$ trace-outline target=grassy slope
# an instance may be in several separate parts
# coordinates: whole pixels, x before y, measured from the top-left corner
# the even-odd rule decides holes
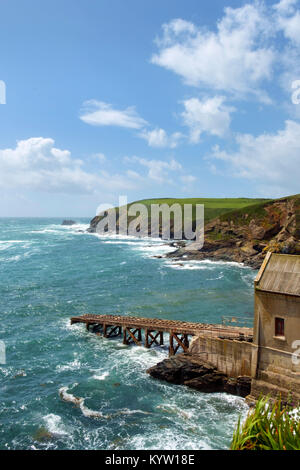
[[[185,204],[204,204],[205,208],[205,221],[207,222],[211,220],[224,214],[239,210],[253,205],[258,206],[263,205],[270,200],[264,199],[236,198],[189,198],[180,199],[168,198],[163,199],[147,199],[137,202],[145,204],[146,206],[150,206],[152,204],[162,204],[166,203],[170,206],[176,203],[180,204],[182,206]]]
[[[222,221],[233,220],[237,224],[245,225],[245,215],[248,214],[247,222],[249,223],[252,217],[258,221],[258,222],[266,217],[266,208],[274,203],[279,203],[285,201],[294,201],[296,213],[298,213],[300,206],[300,194],[278,199],[270,200],[263,200],[256,204],[251,205],[251,207],[242,207],[237,210],[233,210],[228,213],[224,213],[219,216]]]

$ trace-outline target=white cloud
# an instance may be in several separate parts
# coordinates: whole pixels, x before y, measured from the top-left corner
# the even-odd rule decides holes
[[[121,190],[132,189],[135,187],[133,182],[125,176],[116,174],[109,174],[103,171],[96,173],[84,170],[84,164],[81,160],[72,158],[71,153],[67,150],[62,150],[55,147],[53,139],[49,138],[38,137],[19,141],[15,149],[0,149],[0,188],[10,189],[15,188],[46,192],[61,193],[91,193],[100,192],[104,190]]]
[[[201,101],[197,98],[193,98],[186,100],[183,102],[185,110],[181,113],[185,124],[190,130],[190,138],[191,142],[196,143],[200,141],[201,134],[205,132],[222,138],[229,130],[231,120],[230,113],[234,111],[234,108],[224,105],[225,98],[222,96],[216,96],[212,98],[204,99]]]
[[[194,183],[197,179],[195,176],[191,175],[185,175],[181,176],[181,178],[182,182],[186,184],[190,184]]]
[[[100,126],[114,126],[127,128],[137,130],[139,130],[138,136],[146,140],[150,147],[165,148],[176,148],[183,136],[180,132],[176,132],[170,135],[169,136],[163,128],[156,128],[152,130],[147,130],[148,122],[138,115],[134,107],[130,107],[124,110],[120,110],[114,109],[112,105],[99,101],[91,100],[84,103],[84,107],[80,119],[89,125]]]
[[[261,190],[265,194],[276,191],[275,196],[282,196],[293,193],[299,193],[300,169],[300,123],[289,120],[285,124],[285,128],[274,134],[269,134],[265,133],[255,137],[248,134],[241,134],[236,137],[237,151],[232,153],[220,149],[217,145],[214,149],[212,157],[223,161],[229,163],[234,175],[240,177],[255,181],[256,184],[260,186]]]
[[[159,51],[152,58],[153,63],[171,70],[182,77],[187,84],[195,86],[203,86],[213,89],[241,94],[247,92],[264,95],[257,88],[263,80],[271,78],[275,55],[266,38],[271,34],[270,22],[263,3],[257,2],[235,9],[226,7],[223,18],[217,23],[216,31],[204,29],[197,27],[192,23],[179,19],[174,20],[167,24],[163,25],[163,37],[157,40]]]
[[[129,107],[124,110],[120,110],[114,109],[112,105],[101,101],[91,100],[84,103],[84,108],[80,117],[81,120],[88,124],[96,126],[114,126],[132,129],[140,129],[147,125],[146,121],[138,115],[134,107]]]
[[[160,128],[157,128],[149,132],[145,130],[140,133],[140,137],[144,138],[148,143],[149,147],[168,148],[176,148],[183,136],[180,132],[173,133],[169,137],[165,130]]]
[[[274,7],[277,12],[275,19],[277,23],[277,28],[282,31],[285,37],[290,40],[293,45],[300,46],[300,11],[295,8],[298,1],[296,0],[282,0],[279,4],[275,5]]]
[[[100,153],[95,153],[97,154],[93,154],[93,157],[99,161],[101,162],[105,162],[107,159],[105,155],[106,154]]]
[[[298,0],[281,0],[280,2],[274,5],[274,9],[280,13],[280,14],[293,13],[295,5],[298,3]]]
[[[159,183],[172,182],[172,178],[169,172],[177,172],[182,170],[182,167],[180,163],[173,159],[169,161],[157,160],[150,160],[135,156],[133,157],[126,157],[125,160],[128,163],[135,163],[143,166],[147,168],[148,172],[147,177]]]

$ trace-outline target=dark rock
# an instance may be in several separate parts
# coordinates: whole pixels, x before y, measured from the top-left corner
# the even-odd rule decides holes
[[[245,376],[241,376],[237,378],[237,395],[242,396],[240,397],[245,397],[249,395],[251,390],[251,377]]]
[[[241,377],[233,378],[229,378],[226,382],[224,387],[224,391],[231,394],[240,396],[244,398],[250,394],[251,388],[251,377],[245,376],[239,376]]]
[[[184,381],[184,385],[198,390],[205,393],[209,393],[224,392],[224,385],[226,382],[226,375],[216,371],[212,371],[214,372],[208,373],[190,380]]]
[[[71,226],[76,224],[76,222],[72,220],[63,220],[62,225],[67,226]]]
[[[154,378],[162,380],[178,385],[184,385],[202,392],[207,393],[226,392],[235,395],[246,396],[250,393],[251,383],[251,377],[246,377],[230,378],[218,371],[215,367],[210,364],[205,362],[197,357],[188,353],[183,353],[164,360],[146,371]]]

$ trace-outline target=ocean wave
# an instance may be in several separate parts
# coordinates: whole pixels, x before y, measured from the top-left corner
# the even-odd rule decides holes
[[[149,435],[140,434],[133,436],[124,443],[120,449],[124,449],[128,448],[134,450],[139,450],[143,449],[152,450],[183,450],[181,449],[190,450],[211,450],[212,448],[207,442],[200,438],[194,438],[184,435],[178,430],[174,431],[171,427],[163,426],[156,431],[154,429],[149,437]]]
[[[95,374],[91,377],[96,380],[103,381],[111,374],[107,371],[106,371],[99,375],[97,374]]]
[[[0,251],[4,251],[9,249],[18,247],[23,248],[27,248],[34,242],[30,240],[4,240],[0,241]]]
[[[134,249],[143,253],[141,254],[148,258],[152,258],[156,256],[162,256],[167,254],[176,250],[176,248],[172,247],[169,244],[165,243],[167,244],[153,245],[146,244],[142,246],[136,246]]]
[[[59,395],[63,401],[72,403],[79,407],[82,413],[85,417],[94,418],[98,418],[109,419],[110,417],[109,415],[105,415],[100,411],[96,411],[92,410],[85,405],[84,403],[85,399],[81,397],[77,397],[72,394],[68,393],[69,388],[67,387],[61,387],[59,390]]]
[[[82,363],[78,359],[74,359],[74,361],[64,365],[58,365],[57,364],[56,369],[58,372],[71,371],[77,370],[81,368],[82,367]]]
[[[250,269],[242,263],[235,262],[231,261],[225,261],[201,260],[170,260],[169,259],[164,261],[164,265],[173,269],[190,270],[211,270],[211,271],[220,266],[227,267],[234,266],[243,269]]]
[[[48,431],[54,436],[61,436],[68,435],[68,431],[67,430],[63,424],[61,416],[51,413],[43,417],[46,426]]]
[[[131,410],[127,408],[124,409],[119,411],[117,414],[126,415],[142,414],[145,415],[151,415],[152,413],[146,411],[140,410]]]
[[[34,234],[49,234],[60,235],[79,234],[86,233],[87,230],[89,226],[89,224],[83,224],[80,223],[69,226],[67,226],[56,224],[51,224],[51,225],[27,232],[25,233]]]

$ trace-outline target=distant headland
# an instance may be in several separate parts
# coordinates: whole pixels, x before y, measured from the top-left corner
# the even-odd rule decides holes
[[[198,249],[197,244],[189,241],[180,244],[177,250],[165,256],[178,260],[205,259],[232,261],[243,263],[256,269],[260,266],[267,251],[289,254],[300,254],[300,194],[278,199],[251,199],[247,198],[215,199],[204,198],[182,199],[147,199],[139,202],[149,207],[153,204],[166,204],[170,207],[174,204],[180,204],[183,209],[185,204],[204,204],[205,212],[205,227],[204,246]],[[97,215],[91,222],[88,231],[92,233],[96,231],[97,224],[102,220],[103,215]],[[174,231],[171,223],[170,240],[174,239]],[[150,234],[151,221],[149,217],[148,224]],[[162,236],[162,226],[158,235]]]

